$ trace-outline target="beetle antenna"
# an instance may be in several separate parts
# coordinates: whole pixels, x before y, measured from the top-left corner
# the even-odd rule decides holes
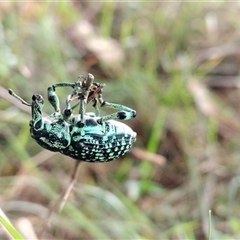
[[[23,104],[27,106],[30,106],[31,108],[32,105],[23,100],[23,99],[13,92],[13,90],[9,89],[8,90],[9,94],[16,98],[17,99]]]

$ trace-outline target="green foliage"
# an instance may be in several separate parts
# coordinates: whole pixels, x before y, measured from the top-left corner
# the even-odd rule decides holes
[[[10,235],[16,240],[24,240],[24,239],[21,235],[11,224],[11,223],[2,217],[0,217],[0,221],[1,223],[5,228]]]

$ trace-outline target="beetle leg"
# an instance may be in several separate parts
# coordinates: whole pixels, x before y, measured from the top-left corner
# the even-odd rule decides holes
[[[98,119],[98,122],[101,123],[102,123],[108,120],[128,120],[134,118],[136,115],[136,111],[132,109],[122,105],[111,103],[104,101],[101,105],[101,107],[107,107],[115,109],[120,110],[119,112],[104,116]]]
[[[97,98],[100,104],[103,102],[102,97],[103,88],[105,87],[105,84],[94,83],[92,84],[92,88],[91,88],[87,99],[87,103],[91,102],[90,101],[95,99],[97,97],[94,95],[98,95]]]
[[[63,119],[66,121],[68,121],[72,114],[72,108],[70,104],[71,100],[71,95],[68,95],[67,99],[66,100],[66,109],[63,110]]]
[[[85,98],[83,94],[82,93],[79,97],[80,99],[80,107],[79,111],[80,117],[81,120],[80,120],[82,124],[84,122],[85,108],[84,100]]]
[[[47,91],[48,99],[49,102],[53,107],[56,112],[60,112],[60,106],[59,99],[55,91],[55,87],[54,85],[50,87],[49,87]]]
[[[76,83],[68,83],[64,82],[66,83],[58,83],[53,85],[49,87],[47,92],[48,96],[48,99],[50,103],[53,107],[56,112],[60,112],[60,106],[59,99],[57,95],[55,90],[56,90],[57,87],[71,87],[75,89],[76,88],[80,88],[76,85],[80,85]]]
[[[93,106],[95,110],[95,116],[98,117],[100,116],[100,112],[99,108],[97,104],[98,102],[96,98],[94,98],[93,101]]]

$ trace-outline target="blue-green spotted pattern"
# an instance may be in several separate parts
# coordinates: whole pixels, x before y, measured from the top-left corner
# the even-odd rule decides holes
[[[113,160],[122,156],[126,154],[132,146],[136,139],[136,133],[129,127],[123,123],[112,120],[107,121],[103,124],[98,124],[96,120],[92,118],[91,125],[86,125],[81,129],[78,128],[74,129],[73,127],[71,134],[71,144],[67,148],[60,150],[60,152],[73,158],[79,160],[90,162],[104,162]],[[92,124],[93,121],[96,121],[96,126]]]

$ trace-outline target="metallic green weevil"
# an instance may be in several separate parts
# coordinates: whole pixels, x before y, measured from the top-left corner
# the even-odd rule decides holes
[[[30,122],[30,132],[33,139],[42,147],[51,151],[58,152],[71,157],[75,159],[90,162],[104,162],[113,160],[122,156],[131,148],[136,139],[136,133],[129,127],[125,124],[117,120],[128,120],[136,117],[136,111],[122,105],[107,102],[102,99],[102,91],[105,84],[94,83],[94,77],[91,73],[86,77],[80,76],[76,83],[58,83],[48,88],[48,100],[53,107],[55,112],[46,117],[42,117],[42,109],[44,104],[44,100],[42,96],[37,94],[32,96],[32,104],[28,103],[9,89],[9,94],[20,100],[23,104],[31,107],[32,111],[32,119]],[[66,107],[61,114],[59,100],[55,90],[59,87],[70,87],[74,90],[67,96],[66,103]],[[100,116],[99,106],[111,108],[118,110],[118,112],[104,116]],[[86,113],[85,107],[91,100],[96,113]],[[74,114],[73,111],[79,105],[79,114]],[[71,102],[76,102],[72,107]]]

